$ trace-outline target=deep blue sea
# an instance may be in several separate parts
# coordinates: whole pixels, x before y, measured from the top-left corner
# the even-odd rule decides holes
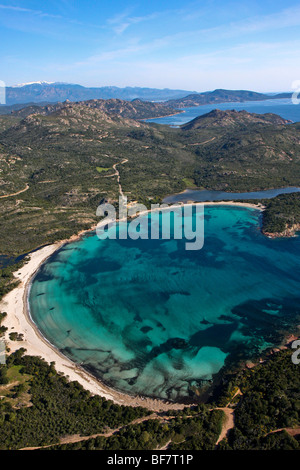
[[[185,251],[185,240],[101,240],[93,233],[63,247],[42,266],[32,284],[29,297],[31,315],[45,337],[65,354],[109,385],[127,393],[177,400],[193,396],[195,390],[206,384],[224,367],[231,367],[258,354],[281,341],[283,332],[300,323],[300,238],[282,239],[269,239],[260,233],[260,214],[259,210],[229,206],[206,206],[205,211],[205,245],[200,251]],[[152,213],[154,223],[160,221],[158,213]]]
[[[232,103],[232,102],[187,108],[183,108],[184,113],[161,118],[147,120],[147,122],[155,122],[161,124],[166,124],[172,126],[179,126],[186,123],[199,116],[207,113],[214,109],[227,110],[231,110],[233,109],[238,111],[245,110],[249,112],[261,114],[268,113],[272,113],[277,114],[286,119],[296,122],[300,122],[300,104],[298,105],[292,104],[291,99],[280,99],[278,100],[253,101],[238,103]]]

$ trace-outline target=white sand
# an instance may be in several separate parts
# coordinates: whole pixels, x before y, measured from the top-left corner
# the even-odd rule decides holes
[[[14,276],[21,281],[19,286],[5,296],[0,305],[0,310],[8,313],[3,323],[8,329],[5,335],[5,339],[11,352],[23,347],[27,350],[27,354],[31,355],[40,356],[48,362],[55,361],[57,370],[69,376],[71,380],[77,380],[87,389],[96,394],[100,394],[108,399],[112,399],[108,392],[103,390],[101,386],[95,381],[91,381],[87,374],[82,373],[75,365],[52,347],[41,335],[29,317],[27,310],[27,288],[31,278],[42,263],[62,245],[62,242],[42,248],[31,254],[30,261],[21,268]],[[24,342],[12,341],[8,338],[10,332],[16,332],[24,334]]]
[[[13,352],[22,347],[26,349],[28,355],[40,356],[49,363],[54,362],[57,371],[69,377],[70,381],[77,381],[94,395],[99,395],[118,404],[134,406],[142,406],[150,409],[154,411],[173,409],[182,409],[183,405],[175,404],[155,399],[146,398],[138,396],[134,397],[120,393],[107,387],[63,355],[43,337],[33,322],[28,315],[27,300],[27,294],[28,286],[32,277],[43,262],[59,248],[63,245],[63,241],[40,249],[30,255],[30,261],[21,268],[18,272],[14,273],[16,278],[21,281],[20,284],[3,298],[0,304],[0,311],[7,312],[7,316],[2,324],[8,328],[5,337],[7,347]],[[8,335],[12,332],[16,332],[24,335],[23,341],[11,341]]]
[[[265,209],[265,205],[264,207],[261,203],[254,204],[256,203],[247,203],[231,201],[219,201],[217,202],[206,202],[202,203],[206,206],[207,205],[223,205],[236,206],[249,208],[253,208],[259,210],[263,210]],[[188,203],[193,205],[196,203]]]
[[[120,393],[104,385],[98,380],[89,374],[63,355],[43,337],[31,319],[28,312],[27,297],[28,286],[32,277],[36,272],[42,263],[67,241],[63,241],[44,247],[30,255],[30,261],[14,274],[16,279],[20,280],[20,284],[3,298],[0,304],[0,312],[7,312],[7,316],[2,324],[8,328],[5,334],[6,343],[11,352],[24,347],[29,355],[40,356],[49,363],[54,362],[57,371],[69,377],[70,380],[77,381],[86,389],[92,393],[114,401],[115,403],[133,406],[143,406],[155,411],[173,409],[182,409],[183,405],[175,404],[154,399],[139,396],[135,397]],[[8,334],[15,332],[23,335],[23,341],[11,341]],[[259,208],[255,205],[230,202],[210,203],[213,204],[234,205]],[[75,240],[79,236],[74,236],[69,240]]]

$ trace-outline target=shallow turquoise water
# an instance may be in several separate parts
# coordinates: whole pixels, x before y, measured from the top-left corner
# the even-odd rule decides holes
[[[65,354],[84,366],[108,384],[128,393],[175,399],[185,398],[192,394],[191,386],[201,386],[225,365],[230,366],[280,341],[282,331],[299,322],[300,308],[300,238],[271,240],[261,235],[259,227],[259,211],[250,209],[224,206],[207,206],[205,210],[205,241],[203,249],[198,251],[185,251],[185,240],[99,240],[94,233],[77,242],[66,245],[45,263],[33,281],[29,299],[32,318],[46,337]]]

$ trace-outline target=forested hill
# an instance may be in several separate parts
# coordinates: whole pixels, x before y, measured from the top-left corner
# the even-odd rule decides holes
[[[186,130],[205,129],[209,127],[222,127],[243,126],[247,126],[255,124],[257,125],[261,124],[264,125],[268,124],[273,125],[283,125],[292,122],[272,113],[260,114],[250,113],[244,110],[240,111],[230,110],[232,111],[224,111],[216,109],[208,113],[197,117],[191,121],[181,126],[182,129]]]
[[[263,226],[262,228],[264,233],[270,236],[293,236],[296,232],[300,231],[300,193],[293,193],[291,194],[280,195],[273,199],[264,201],[266,208],[264,212],[263,222]]]
[[[171,107],[178,108],[191,107],[209,104],[215,104],[227,102],[261,101],[270,99],[289,98],[291,97],[291,93],[284,93],[273,95],[268,95],[266,94],[243,90],[230,90],[218,89],[211,92],[200,93],[187,95],[186,97],[177,99],[167,100],[166,105]]]
[[[96,221],[96,209],[103,198],[117,202],[119,195],[118,173],[123,191],[130,201],[136,200],[147,205],[161,201],[166,195],[177,193],[187,188],[207,189],[240,192],[299,185],[300,175],[300,123],[287,124],[280,117],[272,115],[260,116],[244,112],[212,112],[193,123],[178,129],[139,121],[100,109],[97,103],[91,101],[90,105],[67,103],[44,114],[32,114],[23,119],[17,115],[0,116],[0,155],[1,187],[0,223],[1,254],[19,255],[46,243],[67,238],[81,230],[90,228]],[[11,237],[17,231],[19,236]]]
[[[139,98],[132,101],[126,101],[118,99],[94,99],[92,100],[84,101],[73,103],[78,105],[85,106],[92,109],[98,109],[110,114],[116,114],[125,118],[138,119],[146,119],[166,116],[179,113],[181,111],[176,111],[172,108],[160,103],[154,103],[140,100]],[[62,103],[48,104],[43,106],[35,104],[32,104],[21,109],[11,111],[12,115],[25,118],[31,114],[48,115],[71,104],[67,101]]]

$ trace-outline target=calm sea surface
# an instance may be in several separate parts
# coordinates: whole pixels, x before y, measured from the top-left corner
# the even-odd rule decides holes
[[[206,206],[205,211],[205,241],[203,249],[196,251],[185,251],[185,240],[99,240],[94,233],[76,242],[66,245],[53,255],[41,268],[33,281],[29,297],[32,318],[46,338],[65,354],[108,384],[124,392],[177,400],[191,396],[195,387],[201,387],[225,366],[231,366],[256,354],[280,341],[282,332],[300,322],[300,238],[270,240],[261,234],[259,224],[259,210],[222,206]],[[160,215],[151,214],[152,222],[160,223]]]
[[[166,197],[163,202],[167,204],[173,204],[179,202],[184,202],[191,201],[195,202],[216,201],[246,200],[249,199],[255,200],[258,199],[270,199],[277,196],[281,194],[288,194],[296,192],[300,192],[300,187],[287,187],[289,188],[274,189],[251,192],[237,193],[233,193],[220,191],[208,190],[192,190],[190,189],[183,192]]]
[[[249,112],[261,114],[268,113],[272,113],[277,114],[286,119],[296,122],[300,121],[300,105],[296,105],[292,104],[291,99],[281,99],[277,100],[254,101],[239,103],[232,103],[232,102],[187,108],[183,108],[184,113],[179,114],[172,116],[148,120],[148,122],[155,122],[161,124],[166,124],[172,126],[179,126],[186,123],[199,116],[207,113],[214,109],[227,110],[231,110],[233,109],[238,111],[245,110]]]

